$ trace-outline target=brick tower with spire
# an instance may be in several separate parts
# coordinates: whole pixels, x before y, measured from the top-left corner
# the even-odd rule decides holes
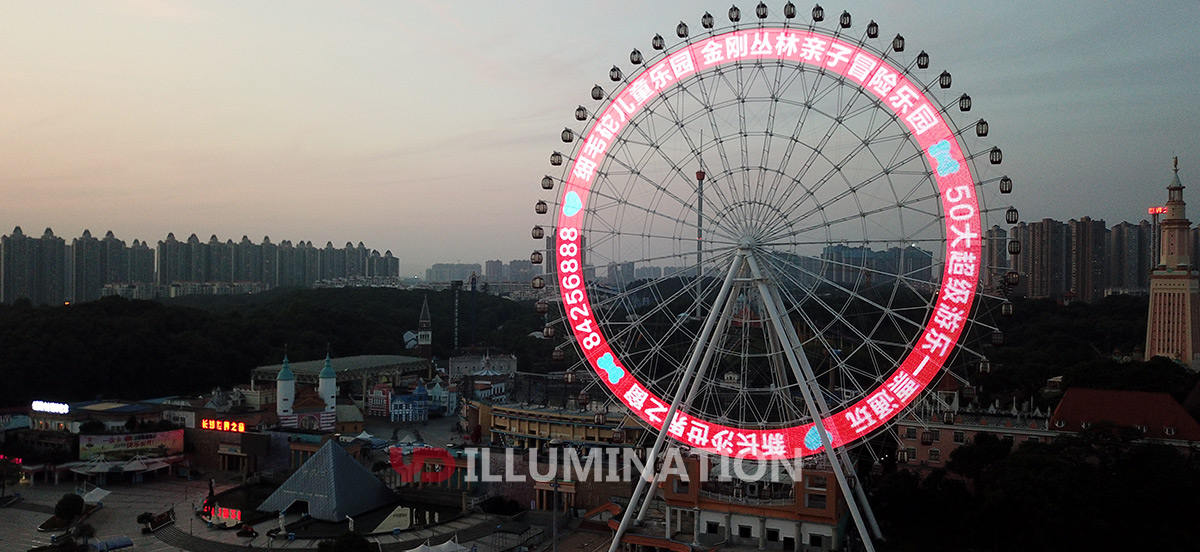
[[[429,364],[429,372],[426,376],[431,380],[433,376],[432,344],[431,319],[427,297],[425,297],[423,303],[419,319],[418,336],[418,351],[421,357],[427,360]]]

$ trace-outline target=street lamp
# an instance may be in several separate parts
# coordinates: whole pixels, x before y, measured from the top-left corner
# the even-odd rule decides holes
[[[553,468],[553,475],[551,489],[553,494],[552,541],[552,552],[558,552],[558,520],[559,498],[558,490],[559,484],[559,477],[557,461],[557,453],[552,453],[550,458],[554,460],[556,464]],[[563,443],[559,438],[554,438],[548,443],[550,451],[555,451],[561,449]]]

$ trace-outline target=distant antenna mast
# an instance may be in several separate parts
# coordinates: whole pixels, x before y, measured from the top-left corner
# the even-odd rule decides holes
[[[456,280],[451,283],[453,292],[454,302],[454,319],[453,342],[453,348],[456,354],[459,350],[459,295],[463,284],[463,280]]]

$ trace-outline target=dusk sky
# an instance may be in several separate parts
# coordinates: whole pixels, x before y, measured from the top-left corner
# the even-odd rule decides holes
[[[400,256],[403,276],[422,275],[431,263],[524,259],[538,245],[529,238],[535,200],[545,197],[538,185],[565,126],[583,129],[572,117],[576,105],[595,106],[588,93],[615,63],[628,72],[631,48],[651,53],[650,38],[659,32],[674,45],[674,27],[681,19],[699,31],[699,16],[709,10],[723,26],[730,3],[681,1],[525,2],[326,2],[135,0],[96,2],[0,1],[0,234],[17,226],[37,236],[48,226],[68,241],[86,229],[101,236],[110,229],[127,242],[189,236],[313,241],[317,245],[351,241]],[[972,118],[984,116],[1005,156],[1003,170],[1017,183],[1013,199],[1023,219],[1094,217],[1111,224],[1144,219],[1147,207],[1163,202],[1176,154],[1193,220],[1200,220],[1200,62],[1200,3],[1195,1],[953,2],[894,0],[823,4],[830,26],[843,9],[852,12],[857,37],[872,18],[881,25],[881,40],[902,33],[912,54],[925,49],[931,56],[930,79],[945,69],[954,74],[954,92],[973,96]],[[743,23],[753,19],[754,2],[744,2]],[[813,5],[796,3],[805,23]],[[784,2],[768,2],[775,21]]]

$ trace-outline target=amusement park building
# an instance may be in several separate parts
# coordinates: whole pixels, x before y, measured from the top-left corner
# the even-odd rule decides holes
[[[386,355],[364,355],[330,359],[337,387],[344,387],[346,391],[355,394],[366,395],[372,385],[386,381],[401,381],[408,375],[423,376],[429,372],[429,361],[423,358],[406,356]],[[289,363],[297,384],[315,385],[319,383],[319,376],[325,365],[324,360]],[[251,374],[251,379],[259,386],[272,386],[283,367],[283,364],[256,367]]]
[[[1060,437],[1084,432],[1095,427],[1110,425],[1114,428],[1132,430],[1134,435],[1141,435],[1140,441],[1166,444],[1187,451],[1200,440],[1200,424],[1188,414],[1186,410],[1168,394],[1136,391],[1072,388],[1067,390],[1056,408],[1051,412],[1019,407],[1014,403],[1011,407],[963,408],[927,400],[910,409],[897,420],[898,445],[897,462],[901,467],[921,472],[944,468],[953,450],[974,440],[980,434],[989,433],[1016,448],[1025,443],[1051,442]]]
[[[783,469],[772,474],[767,470],[762,470],[765,476],[756,481],[721,481],[723,468],[718,458],[691,456],[684,458],[688,482],[673,473],[659,486],[665,505],[662,530],[667,539],[707,547],[755,548],[762,550],[813,552],[842,548],[835,540],[836,528],[845,505],[833,473],[824,457],[818,455],[804,461],[795,478]],[[701,462],[709,462],[707,479],[702,477]],[[756,467],[745,467],[744,472],[754,474],[759,471]]]

